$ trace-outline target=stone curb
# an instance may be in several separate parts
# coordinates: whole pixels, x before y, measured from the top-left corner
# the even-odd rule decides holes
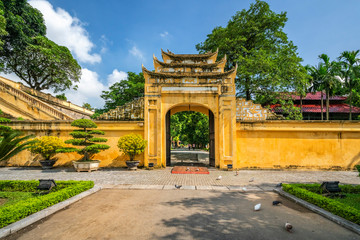
[[[58,203],[54,205],[35,213],[29,216],[11,224],[0,229],[0,238],[1,238],[5,237],[30,225],[56,212],[70,205],[75,202],[80,200],[85,197],[86,197],[102,189],[101,188],[101,187],[96,185],[92,188],[86,191],[72,197],[64,201]]]
[[[317,206],[294,196],[284,191],[280,188],[274,188],[273,191],[284,197],[289,199],[302,206],[326,218],[350,230],[360,235],[360,226],[347,220],[343,218],[333,214]]]

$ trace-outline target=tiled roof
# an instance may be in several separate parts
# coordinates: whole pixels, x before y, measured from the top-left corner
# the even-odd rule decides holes
[[[321,100],[321,92],[319,91],[320,92],[311,93],[307,93],[306,97],[303,97],[302,101],[303,100]],[[348,98],[344,96],[332,96],[328,99],[331,100],[345,100]],[[291,95],[293,100],[300,100],[300,96],[293,94]],[[324,101],[326,99],[326,95],[324,92],[323,97]]]
[[[341,104],[330,104],[329,107],[329,112],[332,113],[349,113],[350,111],[350,106],[347,104],[343,103]],[[303,103],[302,108],[303,108],[303,112],[310,112],[317,113],[321,113],[321,105],[309,104],[304,105]],[[279,109],[277,108],[281,106],[278,104],[276,105],[272,105],[270,106],[273,111],[278,113],[282,112],[281,109]],[[358,107],[353,106],[352,109],[352,113],[360,113],[360,108]],[[323,112],[326,112],[326,106],[324,103]],[[298,104],[296,104],[293,106],[300,107],[300,105]]]

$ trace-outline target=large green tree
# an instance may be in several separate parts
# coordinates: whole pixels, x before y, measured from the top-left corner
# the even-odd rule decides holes
[[[358,85],[359,87],[360,75],[360,61],[359,54],[360,50],[355,50],[357,51],[346,51],[342,52],[339,58],[339,59],[341,66],[341,72],[340,70],[341,76],[345,82],[345,86],[348,90],[349,96],[349,103],[350,107],[349,120],[352,120],[352,115],[353,95],[353,91]]]
[[[65,90],[70,88],[73,83],[79,81],[82,69],[66,47],[59,46],[45,37],[46,29],[43,17],[39,10],[35,9],[25,0],[0,0],[0,6],[3,6],[4,17],[6,21],[5,28],[5,34],[0,34],[0,41],[3,42],[3,47],[0,51],[0,65],[3,71],[7,73],[13,72],[31,87],[37,90],[52,89],[56,92]]]
[[[297,84],[302,81],[307,81],[305,68],[299,63],[303,60],[297,55],[297,47],[289,40],[283,30],[287,19],[286,12],[276,13],[271,10],[268,3],[258,0],[252,4],[248,10],[245,9],[236,13],[228,23],[226,27],[218,27],[214,28],[211,34],[207,35],[207,39],[203,42],[196,45],[197,51],[204,52],[219,49],[219,58],[226,54],[228,61],[227,68],[238,65],[236,83],[238,95],[247,99],[258,99],[265,100],[267,99],[257,97],[266,95],[271,97],[272,92],[293,90],[294,83]]]
[[[137,74],[133,72],[128,72],[128,76],[127,79],[124,79],[119,82],[117,82],[111,86],[110,86],[108,91],[103,91],[101,96],[105,101],[105,105],[103,111],[109,111],[110,109],[114,109],[118,106],[124,105],[126,103],[131,101],[136,98],[144,96],[144,89],[145,81],[144,77],[142,73]]]

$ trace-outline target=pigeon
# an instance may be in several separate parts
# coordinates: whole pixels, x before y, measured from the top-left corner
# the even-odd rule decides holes
[[[252,178],[248,181],[251,182],[255,181],[254,180],[254,178]]]
[[[255,204],[254,209],[255,211],[259,211],[261,207],[261,203],[260,203],[256,205]]]
[[[222,176],[219,176],[215,179],[217,180],[221,180],[222,178]]]
[[[199,171],[199,168],[197,168],[196,171]]]
[[[246,186],[245,188],[244,186],[242,189],[243,192],[246,192],[247,190]]]
[[[273,201],[273,203],[271,203],[275,206],[279,206],[277,205],[281,204],[283,203],[281,201]]]
[[[175,188],[178,189],[179,189],[183,186],[181,185],[176,185],[175,183]]]
[[[282,185],[282,183],[280,183],[275,186],[276,187],[281,187]]]
[[[186,171],[189,171],[191,169],[188,167],[187,166]]]
[[[290,223],[286,222],[285,224],[285,228],[288,232],[292,232],[292,229],[293,227]]]
[[[236,171],[235,176],[236,176],[240,175],[238,173],[238,171]]]

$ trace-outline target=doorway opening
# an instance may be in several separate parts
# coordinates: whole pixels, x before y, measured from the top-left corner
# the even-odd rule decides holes
[[[208,109],[208,115],[199,112],[189,111],[182,111],[171,115],[171,111],[168,111],[166,115],[166,166],[196,166],[215,167],[215,138],[214,115],[212,111]]]

